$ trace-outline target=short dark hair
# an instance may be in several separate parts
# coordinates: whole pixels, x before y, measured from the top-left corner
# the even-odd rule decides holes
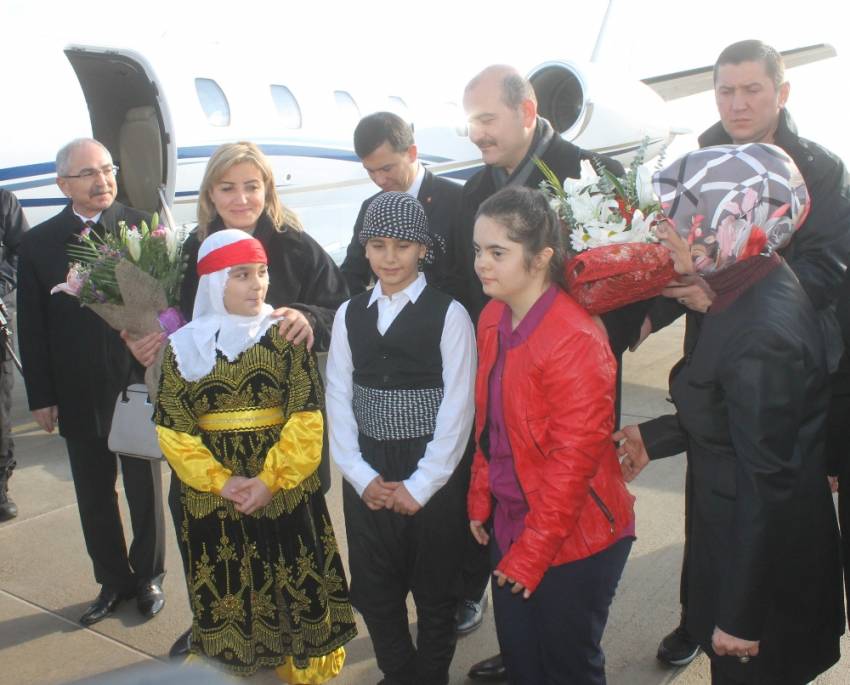
[[[771,79],[777,89],[784,81],[784,62],[781,54],[774,48],[758,40],[753,39],[736,42],[725,48],[718,57],[714,67],[713,77],[716,84],[720,67],[727,64],[739,65],[743,62],[761,62],[764,66],[767,74]]]
[[[549,281],[565,287],[564,264],[566,256],[566,240],[561,222],[549,203],[549,199],[542,191],[520,186],[508,186],[497,192],[481,204],[476,215],[476,220],[480,217],[485,216],[501,224],[506,228],[509,240],[522,244],[526,269],[530,268],[533,257],[548,246],[554,251],[549,264]]]
[[[354,131],[354,149],[358,157],[362,159],[371,154],[384,143],[388,143],[395,152],[400,153],[407,151],[414,143],[413,131],[410,125],[398,115],[390,112],[377,112],[361,118]]]

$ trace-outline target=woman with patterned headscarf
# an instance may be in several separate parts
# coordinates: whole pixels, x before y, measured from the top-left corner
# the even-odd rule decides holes
[[[712,684],[805,684],[838,660],[843,611],[837,527],[826,475],[823,439],[829,393],[824,347],[816,314],[794,274],[778,254],[796,230],[803,230],[810,199],[798,170],[783,150],[767,144],[709,147],[689,154],[655,175],[656,190],[669,221],[657,229],[658,236],[670,250],[679,277],[709,287],[716,297],[702,321],[696,342],[671,373],[670,392],[678,414],[622,429],[619,451],[626,480],[632,480],[650,459],[687,452],[691,492],[686,551],[687,628],[711,658]]]

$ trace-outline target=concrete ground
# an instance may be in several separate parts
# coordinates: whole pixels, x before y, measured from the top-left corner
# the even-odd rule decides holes
[[[18,377],[14,408],[14,429],[18,465],[10,489],[21,511],[17,519],[0,525],[0,685],[46,685],[86,681],[96,675],[98,683],[137,682],[163,682],[167,672],[167,652],[174,639],[191,623],[173,530],[168,519],[166,607],[157,618],[143,623],[132,601],[124,603],[115,615],[88,629],[76,621],[98,591],[84,547],[63,440],[38,429],[27,410],[21,381]],[[604,643],[610,685],[687,685],[709,682],[707,661],[703,656],[684,669],[669,669],[659,665],[654,656],[658,642],[678,621],[678,586],[682,551],[684,458],[674,458],[651,465],[631,488],[637,499],[637,539],[624,573],[612,610]],[[669,411],[666,395],[667,372],[680,355],[682,326],[675,326],[649,339],[636,353],[625,355],[623,407],[624,421],[631,423]],[[492,613],[488,611],[482,628],[459,641],[450,676],[453,684],[465,683],[470,665],[497,652]],[[346,667],[336,682],[342,685],[372,684],[380,680],[367,632],[360,623],[360,636],[349,645]],[[339,481],[339,475],[328,497],[339,540],[345,543]],[[845,656],[836,667],[815,682],[825,685],[850,683],[850,657]],[[213,682],[212,674],[204,673],[195,681],[185,667],[169,682]],[[270,673],[253,678],[256,683],[278,682]],[[163,481],[167,484],[167,467],[163,465]],[[850,654],[846,636],[843,651]]]

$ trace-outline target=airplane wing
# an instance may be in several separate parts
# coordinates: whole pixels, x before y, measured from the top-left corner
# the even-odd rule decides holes
[[[643,79],[643,83],[656,91],[663,100],[667,101],[677,99],[713,89],[713,65]],[[797,48],[781,52],[783,56],[786,68],[794,67],[836,56],[836,51],[830,44],[817,44],[809,46]]]

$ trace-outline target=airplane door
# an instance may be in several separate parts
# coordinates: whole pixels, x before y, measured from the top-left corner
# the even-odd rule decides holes
[[[103,143],[110,151],[115,162],[119,166],[118,185],[118,200],[137,209],[152,212],[160,209],[159,188],[163,186],[166,200],[170,206],[174,198],[177,163],[177,151],[171,116],[162,88],[149,62],[137,52],[85,46],[69,46],[64,51],[78,78],[88,106],[93,137]]]

